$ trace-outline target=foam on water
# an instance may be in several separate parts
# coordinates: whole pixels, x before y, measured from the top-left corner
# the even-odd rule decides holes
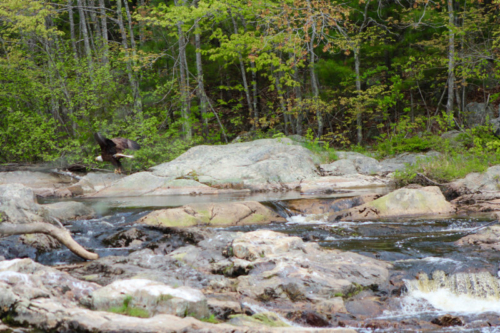
[[[475,298],[468,295],[457,295],[449,290],[447,289],[442,288],[431,292],[425,292],[418,290],[411,291],[406,297],[411,298],[411,297],[418,300],[423,300],[439,311],[450,312],[465,314],[480,314],[486,312],[491,312],[500,313],[500,300],[494,297],[490,297],[483,299]]]

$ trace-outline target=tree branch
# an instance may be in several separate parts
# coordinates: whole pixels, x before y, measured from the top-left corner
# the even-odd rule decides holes
[[[21,224],[16,224],[8,222],[2,222],[0,225],[0,234],[7,235],[30,234],[37,233],[41,233],[49,235],[55,238],[68,248],[71,251],[82,258],[89,260],[94,260],[99,258],[98,254],[90,252],[85,249],[72,238],[70,233],[65,229],[58,228],[48,223],[41,222],[37,222]]]

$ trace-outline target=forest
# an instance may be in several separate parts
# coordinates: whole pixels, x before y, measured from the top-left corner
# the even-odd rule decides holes
[[[488,156],[487,164],[495,163],[500,150],[500,141],[492,133],[489,125],[474,127],[467,122],[467,104],[484,103],[493,110],[492,117],[498,117],[497,105],[500,95],[499,48],[500,38],[499,1],[461,0],[169,0],[0,0],[0,163],[33,163],[45,161],[91,163],[99,151],[92,134],[99,131],[109,137],[126,137],[137,141],[143,146],[133,167],[142,168],[173,159],[190,147],[200,144],[225,144],[236,139],[240,140],[300,135],[319,150],[346,149],[377,152],[380,157],[406,151],[424,151],[436,147],[449,152],[453,150],[438,135],[456,129],[465,135],[465,150],[476,156]]]

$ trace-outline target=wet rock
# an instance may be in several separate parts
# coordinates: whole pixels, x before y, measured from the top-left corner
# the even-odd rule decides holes
[[[140,245],[142,242],[147,240],[146,234],[142,231],[136,228],[132,228],[127,230],[119,232],[108,237],[103,240],[103,243],[112,247],[127,247],[133,245]]]
[[[46,211],[49,218],[55,218],[60,221],[67,221],[75,219],[87,219],[93,217],[95,214],[94,210],[90,207],[80,202],[68,201],[59,202],[50,204],[39,205],[41,208]]]
[[[336,213],[332,214],[328,217],[328,221],[340,220],[360,220],[399,217],[406,216],[429,215],[450,214],[455,212],[455,207],[445,199],[439,188],[434,186],[418,188],[417,189],[403,188],[390,193],[380,198],[360,206]]]
[[[219,226],[237,225],[258,224],[266,224],[272,222],[284,222],[284,219],[262,204],[257,202],[232,202],[230,203],[204,203],[188,205],[178,208],[159,210],[152,212],[141,219],[136,223],[151,225],[157,227],[185,227],[202,225]]]
[[[123,305],[128,296],[131,301],[126,305],[146,310],[152,316],[159,314],[172,314],[181,317],[188,315],[198,318],[208,317],[209,312],[205,296],[198,290],[189,287],[183,286],[175,288],[162,283],[145,279],[133,279],[129,280],[122,280],[116,281],[105,287],[93,291],[89,296],[91,305],[93,309],[106,311],[114,307],[119,307]]]
[[[351,314],[356,316],[371,317],[375,317],[381,314],[383,310],[382,304],[377,297],[365,297],[357,299],[347,302],[346,302],[345,306],[347,311]]]
[[[464,320],[461,318],[457,316],[453,316],[449,314],[447,314],[440,317],[432,319],[431,323],[441,326],[445,327],[456,326],[464,326],[465,324]]]
[[[153,251],[149,249],[144,249],[133,253],[126,257],[111,256],[99,259],[76,267],[68,271],[71,275],[83,280],[96,282],[101,285],[107,285],[117,280],[130,279],[147,279],[160,282],[172,286],[187,286],[198,289],[202,289],[208,287],[212,279],[224,279],[224,277],[216,277],[202,273],[182,262],[170,256],[166,256],[161,254],[155,255]]]
[[[500,250],[500,225],[494,225],[478,231],[477,233],[471,234],[463,237],[454,243],[460,246],[478,246],[484,250],[493,250],[497,251]]]
[[[298,311],[293,313],[288,313],[286,318],[302,326],[317,327],[330,327],[331,325],[329,321],[324,317],[318,313],[314,311]]]
[[[24,244],[30,246],[34,248],[39,252],[47,252],[59,248],[61,245],[56,239],[50,236],[42,234],[26,234],[19,237],[19,241]]]
[[[334,212],[355,207],[374,200],[380,197],[380,194],[368,194],[366,195],[358,196],[350,198],[338,199],[311,199],[289,200],[284,202],[284,203],[288,209],[297,214],[324,214],[330,212]]]
[[[287,138],[265,139],[248,142],[231,144],[223,146],[195,146],[173,161],[156,166],[152,168],[154,176],[178,178],[190,173],[198,175],[200,182],[212,185],[231,182],[242,182],[246,188],[251,188],[253,184],[280,183],[289,183],[307,179],[317,178],[318,174],[313,159],[313,153]]]
[[[233,241],[228,252],[232,254],[226,265],[234,269],[246,267],[250,269],[247,275],[242,275],[237,278],[238,282],[237,290],[240,294],[262,302],[290,302],[305,301],[318,303],[331,299],[334,294],[348,294],[356,285],[365,286],[383,283],[388,277],[387,269],[391,264],[352,253],[333,250],[323,250],[315,243],[305,243],[298,237],[293,237],[267,230],[260,230],[241,235]],[[324,305],[317,310],[329,308]],[[251,262],[251,269],[247,266]]]
[[[239,302],[232,300],[222,300],[210,298],[208,300],[208,306],[211,313],[214,314],[217,319],[222,320],[227,320],[231,316],[243,313],[241,305]]]
[[[62,303],[66,302],[77,302],[81,299],[87,296],[93,291],[101,287],[96,284],[78,280],[66,273],[36,263],[30,259],[14,259],[0,262],[0,308],[10,307],[12,301],[32,300],[38,298],[50,298]]]

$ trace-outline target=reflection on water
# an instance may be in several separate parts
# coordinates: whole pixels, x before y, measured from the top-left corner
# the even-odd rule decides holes
[[[329,194],[310,194],[306,195],[296,191],[280,192],[258,192],[254,193],[242,192],[229,193],[213,195],[189,195],[167,196],[151,196],[129,197],[107,198],[70,198],[66,200],[80,201],[98,208],[101,212],[105,209],[128,208],[145,208],[157,209],[163,207],[176,207],[189,204],[200,203],[223,202],[246,201],[271,202],[276,201],[297,199],[320,198],[343,198],[376,193],[383,194],[388,193],[389,188],[385,187],[370,188],[347,190],[339,190]],[[38,199],[41,204],[61,201],[61,199],[52,199]]]

